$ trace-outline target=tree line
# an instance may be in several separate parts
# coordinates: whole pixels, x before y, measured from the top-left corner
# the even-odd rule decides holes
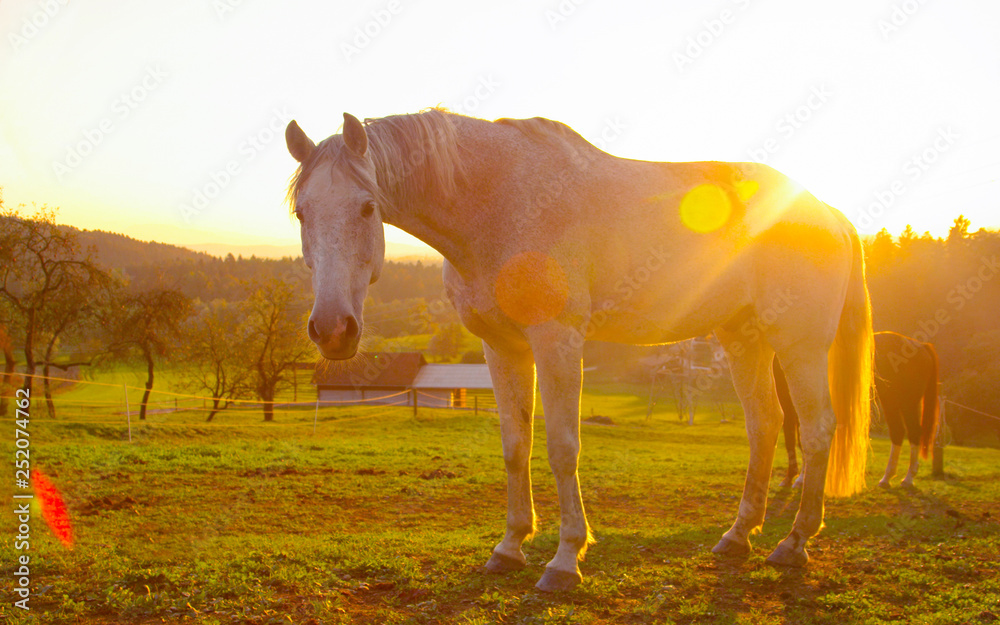
[[[44,375],[71,367],[126,362],[147,370],[143,414],[159,362],[170,361],[184,363],[186,390],[214,398],[209,420],[237,399],[255,398],[261,401],[267,419],[273,418],[273,399],[289,384],[297,364],[314,361],[315,352],[304,331],[311,300],[310,274],[301,259],[220,258],[168,245],[142,242],[111,233],[81,231],[55,224],[55,213],[43,207],[30,216],[4,206],[0,195],[0,348],[3,352],[5,380],[21,365],[26,373]],[[876,331],[891,330],[935,344],[941,359],[942,393],[949,399],[988,413],[1000,415],[1000,232],[986,230],[970,231],[970,222],[959,215],[946,238],[917,235],[910,226],[896,237],[884,229],[864,243]],[[366,328],[380,338],[431,335],[430,349],[438,360],[481,361],[481,355],[461,354],[462,332],[457,315],[445,298],[440,264],[386,262],[380,280],[371,287],[365,306]],[[626,379],[648,380],[644,373],[625,365],[660,349],[596,344],[586,346],[585,364],[620,371]],[[991,421],[968,417],[975,435],[1000,431]],[[40,381],[50,411],[54,413],[48,382]],[[6,410],[6,399],[0,399],[0,409]]]
[[[115,363],[139,364],[146,369],[145,389],[140,408],[140,419],[145,419],[158,364],[170,359],[186,363],[183,385],[191,392],[207,392],[215,400],[209,419],[237,397],[256,397],[261,401],[265,420],[272,421],[275,397],[290,380],[298,363],[313,358],[314,350],[303,334],[306,300],[296,282],[265,275],[236,282],[233,300],[219,299],[205,302],[172,285],[133,282],[125,270],[107,268],[96,260],[96,249],[82,249],[77,230],[56,225],[54,211],[42,207],[29,216],[3,205],[0,196],[0,344],[4,357],[4,373],[0,396],[0,414],[6,415],[18,364],[23,365],[23,387],[30,396],[38,379],[49,415],[56,413],[50,379],[56,369],[65,371],[73,367],[99,367]]]

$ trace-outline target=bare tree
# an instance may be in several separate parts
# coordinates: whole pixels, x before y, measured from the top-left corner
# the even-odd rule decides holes
[[[147,375],[140,411],[140,420],[145,420],[148,402],[154,382],[156,360],[167,355],[174,348],[174,342],[180,334],[180,327],[191,313],[191,300],[176,290],[154,290],[123,297],[117,309],[110,317],[108,326],[113,329],[114,341],[109,348],[116,359],[123,360],[139,359],[146,365]]]
[[[16,365],[16,361],[14,353],[14,341],[11,335],[8,323],[4,321],[0,321],[0,350],[2,350],[4,355],[4,368],[2,380],[0,380],[0,417],[6,417],[8,404],[8,394],[13,390],[14,386],[13,382]]]
[[[81,306],[79,296],[103,287],[110,281],[109,275],[94,264],[88,255],[83,255],[73,233],[56,225],[54,210],[42,206],[32,217],[22,216],[18,210],[5,208],[0,200],[0,296],[14,317],[21,330],[26,371],[24,389],[30,394],[38,365],[50,362],[59,335],[80,322],[83,316],[77,309]],[[39,342],[46,346],[46,355],[40,363],[37,357]],[[46,387],[51,409],[50,390]]]
[[[211,421],[218,412],[227,408],[233,399],[249,394],[253,388],[254,370],[249,366],[250,358],[242,324],[242,311],[239,305],[221,300],[216,300],[202,307],[198,314],[190,318],[183,328],[184,357],[189,364],[185,374],[184,386],[193,393],[207,392],[212,398],[212,407],[206,420]]]
[[[255,282],[248,284],[248,297],[245,303],[245,324],[250,363],[255,373],[255,386],[258,398],[263,402],[264,421],[273,421],[274,400],[280,387],[288,382],[288,377],[298,362],[310,356],[312,349],[305,340],[301,315],[305,308],[301,299],[296,296],[296,289],[291,285],[280,280],[271,280],[264,282]]]

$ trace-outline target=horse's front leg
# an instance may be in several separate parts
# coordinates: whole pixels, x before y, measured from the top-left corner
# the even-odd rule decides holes
[[[522,568],[527,564],[520,546],[534,534],[535,522],[529,465],[532,450],[535,373],[531,352],[525,344],[522,349],[508,348],[492,348],[484,342],[484,350],[494,384],[501,427],[503,454],[508,477],[507,493],[508,497],[507,528],[504,538],[495,548],[485,568],[488,572],[500,573]]]
[[[534,334],[532,344],[537,366],[539,387],[544,408],[549,463],[555,478],[560,506],[560,540],[556,555],[546,566],[546,571],[535,587],[546,592],[571,590],[583,580],[578,565],[591,538],[584,510],[577,471],[580,451],[580,402],[582,386],[582,338],[573,330],[561,326],[554,328],[550,327]]]

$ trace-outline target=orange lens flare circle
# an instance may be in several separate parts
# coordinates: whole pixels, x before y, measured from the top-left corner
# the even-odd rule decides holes
[[[74,539],[68,511],[58,490],[41,470],[34,469],[31,474],[31,480],[36,498],[41,508],[43,518],[49,528],[59,541],[67,548],[72,548]]]
[[[704,184],[692,188],[682,199],[680,205],[680,218],[685,226],[698,233],[708,233],[722,228],[727,222],[732,212],[731,200],[725,190],[714,184]]]
[[[495,286],[495,296],[500,307],[509,318],[520,324],[527,325],[536,325],[555,318],[564,308],[568,299],[569,287],[566,275],[560,264],[552,257],[541,252],[531,251],[515,255],[505,263],[498,274]]]

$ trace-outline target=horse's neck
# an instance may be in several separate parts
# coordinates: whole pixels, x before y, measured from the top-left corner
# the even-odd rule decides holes
[[[473,270],[474,264],[473,249],[479,234],[476,230],[476,221],[468,211],[476,209],[468,202],[463,202],[460,193],[456,197],[444,203],[433,198],[415,197],[404,203],[396,202],[397,206],[402,204],[406,208],[398,208],[382,216],[385,222],[398,228],[419,239],[439,252],[462,273]],[[478,176],[477,167],[466,168],[466,182],[473,187]],[[469,132],[468,122],[459,125],[459,141],[463,132]]]
[[[465,220],[449,218],[440,207],[421,201],[412,201],[406,211],[398,211],[392,215],[385,217],[385,222],[398,228],[422,241],[439,252],[455,266],[460,269],[471,267],[472,256],[469,250],[470,237],[462,231],[461,226],[466,226]]]

